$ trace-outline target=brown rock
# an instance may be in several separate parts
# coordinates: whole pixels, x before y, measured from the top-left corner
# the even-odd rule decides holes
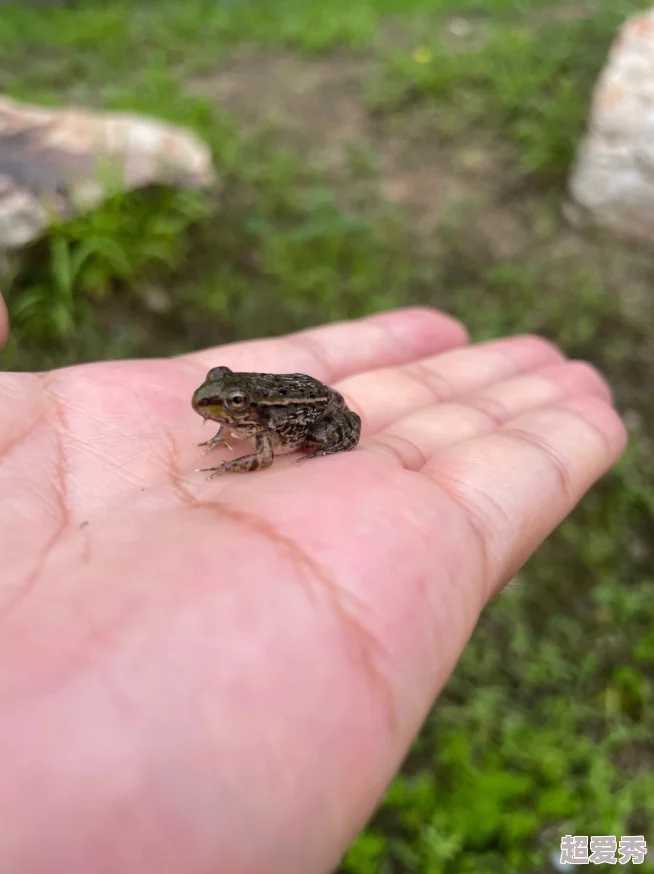
[[[100,113],[81,108],[50,109],[20,103],[0,96],[0,249],[8,250],[21,247],[41,236],[53,219],[64,219],[96,207],[110,194],[156,184],[180,187],[205,187],[216,180],[209,147],[194,134],[164,122],[128,113]]]

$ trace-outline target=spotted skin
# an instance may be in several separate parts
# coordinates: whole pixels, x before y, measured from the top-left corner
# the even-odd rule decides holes
[[[205,453],[221,445],[231,448],[226,437],[231,436],[239,440],[253,439],[255,453],[227,461],[218,466],[199,469],[210,473],[210,478],[228,473],[247,472],[264,469],[272,465],[274,455],[297,450],[307,453],[299,461],[351,450],[359,443],[362,421],[356,413],[348,409],[342,396],[316,379],[304,374],[271,374],[235,372],[226,367],[216,367],[209,371],[204,382],[193,394],[192,408],[206,420],[217,421],[220,427],[214,437],[197,445],[206,447]]]

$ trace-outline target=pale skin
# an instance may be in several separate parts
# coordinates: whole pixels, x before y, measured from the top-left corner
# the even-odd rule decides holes
[[[405,310],[281,338],[228,346],[174,359],[93,364],[41,375],[0,373],[0,870],[20,874],[327,874],[369,818],[473,631],[481,610],[624,450],[625,432],[603,380],[588,364],[569,362],[553,345],[529,336],[470,346],[461,325],[432,310]],[[208,481],[196,471],[203,451],[194,445],[208,436],[190,405],[191,393],[218,362],[237,370],[309,373],[337,389],[363,418],[362,440],[355,450],[297,465],[283,455],[267,470]],[[230,457],[222,447],[211,458]]]

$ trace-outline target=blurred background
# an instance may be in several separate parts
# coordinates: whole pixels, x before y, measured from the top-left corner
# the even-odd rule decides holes
[[[646,835],[654,859],[654,465],[654,245],[621,240],[606,230],[572,224],[564,217],[569,173],[584,132],[594,85],[622,22],[643,7],[633,0],[182,0],[42,2],[29,7],[0,4],[0,93],[42,107],[84,106],[96,110],[127,110],[174,123],[209,144],[217,182],[197,187],[160,186],[111,196],[98,208],[69,221],[56,221],[28,245],[4,254],[2,287],[11,313],[12,336],[0,359],[2,369],[45,369],[89,360],[173,354],[243,338],[273,334],[408,304],[430,304],[463,319],[475,341],[517,332],[537,332],[559,343],[569,356],[590,359],[608,378],[632,435],[628,453],[486,611],[473,639],[378,813],[343,861],[342,874],[489,874],[553,872],[561,835]],[[52,175],[28,168],[29,140],[1,138],[0,169],[27,187],[47,187]]]

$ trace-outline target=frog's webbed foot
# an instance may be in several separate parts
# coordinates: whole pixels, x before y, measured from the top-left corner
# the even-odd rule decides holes
[[[220,435],[223,430],[222,425],[213,437],[209,440],[196,444],[196,446],[201,447],[206,446],[207,448],[203,454],[205,455],[218,446],[223,445],[233,452],[232,447],[225,438]]]
[[[294,463],[299,463],[314,458],[351,450],[359,443],[361,429],[361,419],[357,414],[349,410],[344,410],[332,418],[318,422],[314,427],[308,438],[306,445],[314,451],[297,459]]]
[[[273,461],[273,455],[272,442],[268,436],[263,435],[255,437],[255,447],[257,451],[252,454],[240,457],[224,463],[215,467],[197,469],[197,472],[211,472],[207,479],[211,479],[228,473],[245,472],[250,472],[266,468],[272,465]]]

